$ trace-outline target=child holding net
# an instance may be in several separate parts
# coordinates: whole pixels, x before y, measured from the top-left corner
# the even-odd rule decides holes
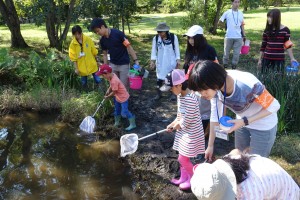
[[[166,127],[168,131],[176,130],[176,133],[173,146],[173,149],[179,152],[178,160],[180,164],[180,179],[172,179],[171,183],[178,185],[181,190],[186,190],[190,189],[190,180],[193,174],[193,165],[190,160],[190,158],[195,157],[199,154],[203,154],[205,150],[204,133],[202,125],[200,111],[199,107],[199,103],[195,94],[190,91],[187,86],[188,86],[184,71],[178,69],[174,69],[169,73],[165,79],[165,84],[161,87],[161,91],[167,91],[171,90],[173,94],[177,96],[177,103],[178,107],[177,116],[175,120]]]

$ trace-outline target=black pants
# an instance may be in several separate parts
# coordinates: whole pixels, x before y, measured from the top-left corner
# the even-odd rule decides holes
[[[162,88],[163,83],[164,85],[164,80],[160,79],[157,79],[157,88],[158,90],[161,86]]]
[[[284,74],[285,68],[285,64],[284,60],[275,60],[263,59],[262,62],[262,66],[261,71],[262,73],[266,73],[270,72],[270,71],[279,73]]]

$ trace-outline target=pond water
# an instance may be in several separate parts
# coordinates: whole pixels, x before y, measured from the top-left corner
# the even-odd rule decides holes
[[[57,121],[57,114],[39,114],[31,112],[24,112],[18,116],[8,115],[0,118],[0,199],[109,199],[140,199],[131,190],[130,170],[125,165],[119,157],[120,149],[119,140],[98,141],[95,136],[77,136],[78,128]]]

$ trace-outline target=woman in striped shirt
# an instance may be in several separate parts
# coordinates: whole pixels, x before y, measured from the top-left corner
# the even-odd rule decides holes
[[[289,28],[281,24],[281,13],[279,9],[271,9],[267,14],[267,20],[266,27],[263,33],[261,46],[260,51],[260,57],[258,62],[258,66],[261,67],[261,72],[264,73],[269,71],[270,69],[276,72],[282,73],[284,72],[285,56],[285,49],[286,49],[290,58],[291,63],[296,61],[293,54],[292,49],[293,44],[290,40],[290,32]]]
[[[178,69],[174,69],[169,73],[165,79],[165,83],[163,87],[160,87],[161,91],[167,91],[172,90],[173,94],[177,95],[178,109],[176,119],[172,123],[167,126],[168,131],[171,132],[173,128],[177,130],[173,146],[173,149],[179,152],[178,160],[181,166],[180,169],[181,174],[179,179],[172,179],[171,183],[178,185],[181,190],[186,190],[190,189],[190,179],[193,174],[193,165],[190,160],[190,158],[195,157],[199,154],[204,154],[205,148],[204,135],[199,106],[199,103],[195,94],[190,91],[187,87],[188,86],[184,71]]]

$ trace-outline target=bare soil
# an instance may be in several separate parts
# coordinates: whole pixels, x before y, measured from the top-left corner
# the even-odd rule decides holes
[[[133,154],[119,159],[126,159],[131,169],[132,177],[134,184],[132,189],[144,199],[178,199],[196,199],[196,198],[191,191],[182,192],[177,186],[170,184],[169,180],[179,176],[179,164],[177,160],[178,155],[177,152],[172,149],[175,133],[168,133],[166,132],[139,142],[138,151]],[[141,90],[131,90],[130,93],[131,96],[129,101],[130,111],[136,115],[137,128],[131,131],[131,133],[135,133],[140,137],[147,135],[166,128],[166,126],[174,120],[176,115],[176,101],[170,101],[170,92],[164,93],[162,98],[158,101],[152,100],[156,94],[155,88],[156,84],[156,77],[155,72],[151,71],[148,78],[143,80],[143,86]],[[230,141],[227,141],[216,139],[215,144],[215,155],[218,157],[227,154],[230,150],[234,148],[233,137],[230,137]],[[200,158],[191,160],[196,163],[204,162],[204,158]],[[123,128],[127,126],[128,124],[127,120],[123,118]]]

